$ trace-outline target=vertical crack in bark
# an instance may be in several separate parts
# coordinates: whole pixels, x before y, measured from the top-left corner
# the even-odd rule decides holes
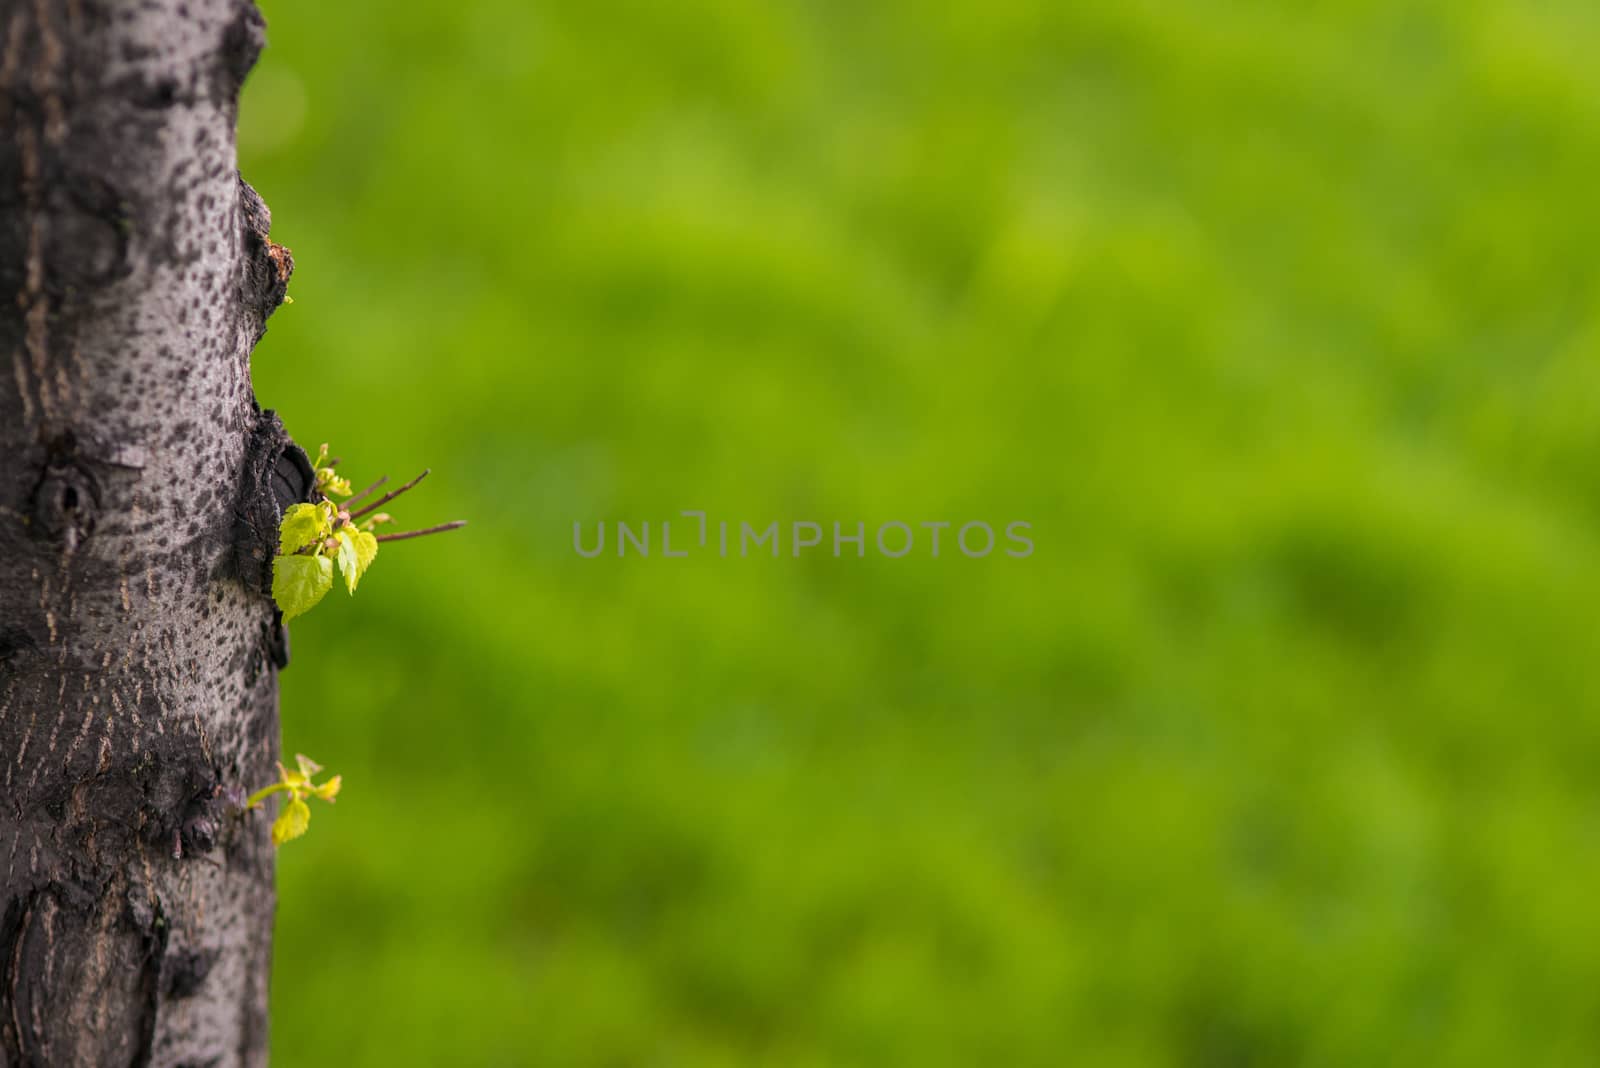
[[[169,929],[158,900],[154,905],[154,919],[144,936],[145,950],[140,971],[143,1009],[138,1018],[138,1038],[132,1063],[133,1068],[147,1068],[152,1063],[157,1023],[163,996],[162,977],[169,934]]]
[[[0,980],[0,1050],[6,1055],[3,1064],[21,1066],[28,1062],[21,1042],[26,1032],[18,1007],[18,993],[22,988],[22,962],[20,958],[22,935],[27,928],[36,894],[12,897],[7,905],[0,923],[0,968],[4,968]]]

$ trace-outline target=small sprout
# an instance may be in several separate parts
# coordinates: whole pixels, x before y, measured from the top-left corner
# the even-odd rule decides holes
[[[271,836],[275,847],[304,834],[309,824],[310,810],[305,798],[314,797],[332,803],[341,789],[342,776],[336,775],[321,784],[314,783],[312,779],[323,768],[302,754],[296,754],[297,769],[291,772],[278,762],[279,780],[251,794],[244,805],[246,809],[255,809],[274,793],[287,792],[289,797],[271,827]]]
[[[325,497],[334,496],[348,497],[352,493],[348,479],[339,477],[334,470],[339,462],[337,458],[330,460],[328,456],[329,444],[324,442],[320,447],[318,456],[313,466],[315,473],[315,490]]]
[[[320,481],[316,488],[320,492],[331,496],[335,495],[345,497],[350,496],[352,491],[348,479],[330,474],[326,479]],[[332,469],[323,469],[327,471]]]
[[[464,520],[400,534],[374,535],[375,527],[393,521],[387,513],[380,512],[358,523],[376,509],[416,486],[429,472],[425,471],[404,485],[354,512],[350,506],[377,490],[388,480],[386,475],[354,495],[348,480],[335,474],[338,458],[329,459],[329,444],[322,443],[314,463],[316,502],[294,504],[284,512],[280,525],[280,543],[274,561],[272,595],[287,622],[315,607],[332,587],[335,562],[351,595],[377,555],[379,543],[437,533],[464,526]],[[348,498],[337,504],[334,497]]]

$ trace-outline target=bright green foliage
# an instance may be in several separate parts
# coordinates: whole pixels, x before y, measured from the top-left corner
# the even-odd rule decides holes
[[[360,579],[377,554],[378,544],[375,535],[368,531],[354,529],[347,526],[338,532],[337,560],[348,591],[353,594]]]
[[[350,532],[342,529],[336,536],[336,558],[349,592],[354,593],[355,583],[359,577],[357,570],[357,556],[354,540]]]
[[[333,500],[332,496],[349,497],[352,493],[348,480],[336,475],[328,460],[328,444],[322,444],[315,462],[315,487],[320,499],[314,503],[298,503],[286,509],[280,524],[279,554],[274,559],[273,596],[286,622],[312,609],[332,587],[332,566],[336,559],[348,592],[353,594],[359,581],[378,553],[378,541],[371,528],[391,520],[384,512],[357,524],[348,512]]]
[[[312,778],[324,769],[303,754],[296,754],[297,770],[291,771],[278,764],[279,780],[251,795],[246,803],[246,809],[255,809],[269,796],[282,792],[290,795],[271,827],[271,837],[275,847],[303,835],[309,826],[310,810],[305,798],[314,797],[332,803],[341,789],[343,777],[336,775],[321,784],[313,783]]]
[[[279,815],[274,821],[271,828],[271,835],[274,846],[278,846],[305,833],[310,821],[310,809],[306,802],[298,798],[293,798],[286,803]]]
[[[318,505],[301,503],[293,505],[285,512],[280,527],[280,539],[279,552],[283,554],[295,553],[322,537],[326,521],[323,511]]]
[[[337,475],[328,457],[329,447],[328,443],[323,443],[320,447],[318,456],[314,464],[315,476],[315,491],[325,497],[335,496],[348,497],[353,492],[347,479]]]
[[[273,598],[281,610],[285,623],[305,613],[317,604],[332,586],[332,562],[327,556],[280,555],[275,558],[272,590]]]

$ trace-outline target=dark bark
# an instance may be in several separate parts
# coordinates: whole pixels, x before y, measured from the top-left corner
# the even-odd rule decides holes
[[[273,891],[267,814],[238,811],[238,792],[273,781],[278,739],[276,675],[285,647],[266,586],[280,508],[307,493],[307,462],[252,396],[248,355],[283,296],[292,262],[267,236],[269,213],[236,172],[234,133],[238,88],[262,45],[262,21],[251,0],[0,0],[0,1065],[264,1065]]]

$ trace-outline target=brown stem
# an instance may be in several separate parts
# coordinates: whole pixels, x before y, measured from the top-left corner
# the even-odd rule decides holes
[[[341,508],[348,511],[348,507],[366,496],[387,482],[387,476],[382,476],[373,483],[342,502]]]
[[[376,541],[381,542],[407,539],[445,532],[463,527],[467,521],[463,520],[458,520],[428,528],[412,531],[380,535],[376,535]]]
[[[351,513],[351,519],[355,520],[373,511],[412,488],[430,473],[431,469],[426,469],[409,482],[381,497],[369,505],[357,512]]]

